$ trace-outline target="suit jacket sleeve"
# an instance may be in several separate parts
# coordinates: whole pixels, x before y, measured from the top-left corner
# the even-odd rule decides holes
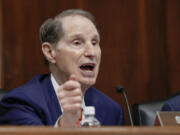
[[[125,124],[124,115],[122,108],[120,106],[120,111],[119,118],[118,125],[124,125]]]
[[[43,125],[42,121],[35,110],[30,106],[23,101],[19,101],[16,99],[9,100],[3,99],[5,100],[1,102],[0,105],[1,110],[0,111],[0,124],[7,125]]]
[[[7,125],[54,125],[58,118],[61,114],[62,113],[59,104],[57,97],[51,82],[49,73],[44,75],[38,75],[24,85],[14,89],[10,92],[4,96],[0,103],[0,124]]]
[[[165,103],[162,108],[162,111],[172,111],[173,110],[171,106],[167,103]]]

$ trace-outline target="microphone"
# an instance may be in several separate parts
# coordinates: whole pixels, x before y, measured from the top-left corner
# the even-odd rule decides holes
[[[117,92],[123,94],[123,96],[125,100],[127,108],[130,121],[131,125],[131,126],[135,126],[134,125],[131,113],[129,105],[127,95],[126,97],[125,89],[121,86],[117,86],[116,89]]]

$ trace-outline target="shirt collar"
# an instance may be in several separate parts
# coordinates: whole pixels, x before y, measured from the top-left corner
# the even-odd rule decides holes
[[[59,85],[52,74],[50,75],[52,76],[50,76],[52,84],[56,94],[57,97],[58,94],[58,89],[60,86]]]

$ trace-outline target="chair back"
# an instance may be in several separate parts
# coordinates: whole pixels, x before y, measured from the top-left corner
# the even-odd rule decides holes
[[[146,102],[135,104],[132,106],[132,113],[133,117],[134,125],[147,126],[154,126],[156,115],[157,112],[160,111],[161,111],[161,109],[165,102],[171,98],[172,98],[180,94],[180,92],[177,92],[177,93],[167,98],[154,101]]]

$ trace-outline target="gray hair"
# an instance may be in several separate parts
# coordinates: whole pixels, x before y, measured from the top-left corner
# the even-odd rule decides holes
[[[90,12],[79,9],[68,9],[70,10],[66,10],[62,12],[56,16],[55,17],[54,19],[51,18],[46,20],[41,26],[40,29],[40,38],[41,44],[45,42],[48,42],[54,45],[56,45],[57,42],[61,39],[64,34],[64,32],[62,26],[62,22],[58,20],[60,19],[67,16],[72,16],[77,15],[85,17],[91,21],[95,26],[97,28],[94,16],[90,13]]]

